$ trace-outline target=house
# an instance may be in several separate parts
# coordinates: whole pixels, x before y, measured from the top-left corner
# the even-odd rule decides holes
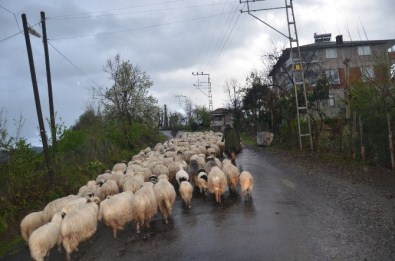
[[[395,39],[381,40],[344,41],[342,35],[336,36],[336,41],[331,41],[331,34],[314,34],[314,43],[300,46],[301,58],[303,65],[306,86],[307,90],[313,89],[319,78],[326,76],[330,84],[329,97],[328,99],[320,103],[320,107],[325,112],[328,117],[334,117],[345,111],[345,106],[344,102],[345,92],[348,86],[352,86],[359,82],[374,82],[378,84],[387,84],[391,78],[388,67],[382,66],[385,64],[395,65]],[[282,53],[277,62],[273,67],[269,75],[273,81],[273,86],[277,87],[277,91],[284,90],[289,90],[293,87],[291,69],[290,48],[286,48]],[[292,53],[297,53],[296,47]],[[382,69],[387,67],[386,71]]]
[[[214,131],[223,131],[226,123],[233,123],[233,115],[231,111],[223,108],[218,108],[211,112],[211,116],[210,129]]]

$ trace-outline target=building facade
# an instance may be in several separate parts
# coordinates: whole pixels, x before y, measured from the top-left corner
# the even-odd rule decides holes
[[[395,65],[395,39],[385,40],[344,41],[341,35],[336,36],[336,41],[331,41],[331,34],[322,34],[320,35],[314,34],[314,43],[306,45],[300,46],[301,56],[307,90],[314,88],[318,80],[323,77],[327,78],[330,85],[329,96],[327,100],[320,102],[320,107],[328,117],[335,117],[342,113],[345,113],[345,92],[347,88],[361,82],[374,82],[378,84],[386,84],[391,83],[391,78],[388,65]],[[283,52],[269,74],[272,78],[274,86],[281,90],[289,90],[293,88],[292,81],[290,51],[287,47]]]

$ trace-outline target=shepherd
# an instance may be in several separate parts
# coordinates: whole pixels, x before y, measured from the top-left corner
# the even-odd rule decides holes
[[[227,123],[225,127],[221,142],[225,142],[224,146],[225,148],[224,150],[228,157],[235,166],[236,164],[235,162],[236,158],[236,154],[238,154],[241,150],[241,141],[239,133],[230,123]]]

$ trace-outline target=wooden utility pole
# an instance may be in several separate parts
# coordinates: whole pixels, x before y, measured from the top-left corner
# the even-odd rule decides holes
[[[38,87],[37,82],[35,69],[32,51],[30,39],[29,35],[29,31],[34,29],[29,28],[27,24],[27,19],[26,14],[22,14],[22,18],[24,33],[26,44],[29,63],[30,69],[33,88],[35,100],[36,108],[39,124],[40,132],[44,153],[48,173],[49,181],[52,182],[53,180],[53,172],[49,152],[47,140],[41,107]],[[36,31],[34,35],[37,35]]]
[[[52,85],[51,76],[50,65],[48,47],[47,35],[46,31],[45,12],[41,11],[41,21],[42,25],[43,41],[45,56],[46,72],[47,76],[48,92],[49,101],[50,117],[51,134],[52,140],[52,145],[53,153],[55,156],[57,146],[56,133],[55,115],[53,99]]]

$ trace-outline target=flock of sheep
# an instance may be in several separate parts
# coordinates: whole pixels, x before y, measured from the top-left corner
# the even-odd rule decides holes
[[[62,244],[69,261],[70,256],[77,248],[80,242],[87,240],[96,232],[98,222],[102,222],[112,230],[114,239],[117,235],[117,231],[122,230],[127,223],[134,222],[138,234],[144,225],[148,228],[153,217],[160,211],[166,224],[172,214],[172,209],[178,192],[186,207],[190,208],[194,189],[203,194],[211,193],[215,195],[216,202],[221,204],[221,199],[226,191],[235,192],[239,191],[246,200],[250,200],[253,187],[253,176],[247,171],[241,171],[227,159],[220,160],[223,154],[224,144],[221,140],[222,133],[209,132],[185,133],[181,137],[169,140],[163,143],[158,143],[153,149],[149,147],[132,157],[131,161],[126,164],[125,162],[114,164],[113,169],[97,176],[96,180],[92,180],[80,188],[77,195],[71,195],[57,199],[47,204],[42,211],[30,213],[22,221],[20,225],[22,236],[29,245],[31,256],[34,260],[42,260],[49,255],[50,251],[56,244],[60,252]]]

